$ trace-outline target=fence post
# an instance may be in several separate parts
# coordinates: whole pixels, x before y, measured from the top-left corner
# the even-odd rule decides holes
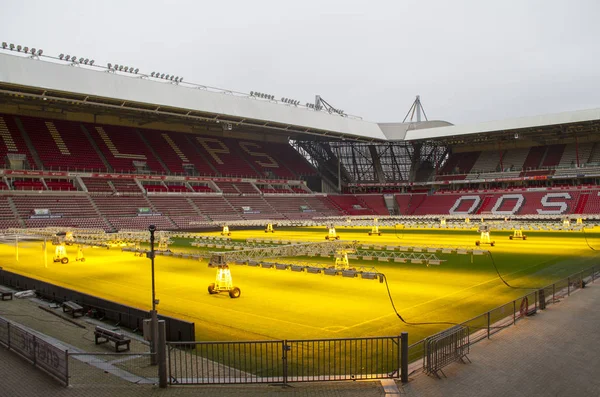
[[[513,300],[513,325],[516,325],[516,300]]]
[[[34,335],[33,337],[33,341],[32,345],[33,349],[33,365],[36,366],[37,366],[37,339]]]
[[[490,313],[488,310],[487,315],[487,338],[490,339],[490,321],[491,321],[490,317]]]
[[[568,289],[567,287],[568,291],[568,296],[570,296],[570,277],[567,278],[568,282]]]
[[[68,350],[65,350],[65,386],[68,387],[69,385],[69,377],[70,379],[69,372],[69,357]]]
[[[555,298],[556,300],[555,295],[555,284],[552,285],[553,289],[552,296],[553,296],[552,303],[555,303],[556,302]]]
[[[538,292],[537,289],[534,293],[534,306],[535,312],[537,312],[538,306]]]
[[[287,365],[287,352],[288,348],[287,344],[287,340],[283,340],[282,343],[282,355],[283,375],[283,385],[287,385],[288,368]]]
[[[166,354],[166,334],[165,321],[161,319],[158,323],[158,339],[157,344],[158,366],[159,388],[167,388],[167,377]]]
[[[408,332],[401,332],[400,354],[401,360],[400,372],[401,382],[406,384],[408,381]]]

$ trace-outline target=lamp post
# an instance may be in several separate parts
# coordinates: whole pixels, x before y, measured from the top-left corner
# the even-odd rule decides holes
[[[151,354],[151,364],[156,365],[158,361],[157,359],[158,333],[158,321],[156,307],[157,301],[155,295],[155,285],[154,262],[155,253],[154,246],[155,237],[154,236],[156,229],[155,225],[149,225],[148,229],[150,233],[150,251],[149,256],[151,261],[152,299],[152,310],[150,311],[151,317],[151,339],[150,346]]]

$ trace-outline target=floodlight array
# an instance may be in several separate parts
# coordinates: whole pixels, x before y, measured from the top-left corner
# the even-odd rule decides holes
[[[270,100],[275,100],[275,96],[273,95],[263,93],[254,91],[251,91],[250,94],[251,97],[253,97]]]
[[[130,67],[122,65],[109,63],[108,62],[107,67],[110,71],[116,72],[116,71],[134,74],[138,74],[139,70],[139,68]]]
[[[175,83],[179,83],[183,81],[183,77],[176,76],[158,72],[152,72],[149,77],[153,77],[159,79],[165,80],[172,81]]]
[[[292,105],[297,106],[300,104],[300,101],[287,98],[281,98],[281,102]]]
[[[7,42],[2,42],[2,49],[19,52],[21,52],[25,54],[29,54],[33,56],[40,56],[44,53],[42,49],[37,49],[32,47],[30,48],[27,46],[16,45],[12,43],[8,44]]]
[[[81,57],[79,58],[78,59],[76,55],[72,55],[61,53],[58,58],[65,61],[70,62],[75,65],[78,64],[82,64],[86,65],[93,66],[95,62],[93,59],[85,58]]]

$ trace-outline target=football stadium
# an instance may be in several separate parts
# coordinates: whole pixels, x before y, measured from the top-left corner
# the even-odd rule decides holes
[[[113,366],[142,378],[159,378],[161,384],[270,383],[399,377],[406,380],[408,366],[422,366],[426,372],[437,376],[449,362],[465,359],[469,346],[559,301],[599,277],[596,249],[600,246],[600,108],[466,125],[428,119],[418,96],[402,122],[377,124],[345,112],[318,95],[310,103],[260,92],[241,93],[189,83],[181,77],[61,54],[46,54],[41,50],[3,42],[0,49],[0,176],[0,281],[3,301],[19,294],[46,301],[58,316],[77,322],[93,320],[96,345],[101,337],[120,354],[139,341],[148,353],[136,352],[143,365]],[[43,369],[68,385],[68,369],[78,367],[68,355]],[[0,345],[10,328],[0,317]],[[152,374],[145,362],[157,360],[160,368]],[[33,362],[42,353],[33,348]]]

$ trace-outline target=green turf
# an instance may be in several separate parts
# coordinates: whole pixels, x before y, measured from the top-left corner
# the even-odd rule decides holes
[[[243,266],[231,266],[233,281],[243,291],[240,299],[231,299],[225,294],[209,295],[206,288],[214,280],[216,269],[208,268],[206,262],[157,256],[156,261],[156,288],[160,313],[196,322],[196,340],[240,340],[326,338],[395,335],[408,330],[411,343],[449,326],[444,324],[421,326],[408,325],[399,320],[392,308],[385,285],[376,280],[353,279]],[[375,266],[378,271],[386,275],[393,300],[398,311],[407,322],[461,322],[506,303],[533,290],[513,289],[504,285],[497,275],[489,256],[438,254],[445,262],[438,266],[353,260],[352,266]],[[48,262],[46,267],[39,242],[21,242],[19,246],[19,261],[15,261],[15,248],[7,244],[0,245],[0,257],[4,269],[147,310],[151,302],[150,283],[150,260],[114,249],[87,248],[85,252],[87,261],[83,263],[73,261],[65,265],[52,262],[53,247],[48,246]],[[528,241],[508,240],[509,232],[492,232],[497,245],[490,248],[499,271],[511,285],[527,288],[541,287],[595,264],[596,253],[589,248],[582,232],[527,232]],[[476,231],[382,229],[383,236],[367,236],[367,228],[338,228],[338,233],[344,240],[358,240],[365,244],[408,246],[447,245],[476,248],[473,242],[479,238]],[[259,230],[248,231],[232,230],[234,240],[241,241],[249,237],[287,239],[307,241],[324,241],[327,230],[323,228],[303,228],[299,229],[277,229],[275,234],[267,235]],[[186,239],[177,239],[171,249],[195,251]],[[591,246],[600,245],[600,235],[589,231],[586,235]],[[334,259],[320,258],[302,258],[300,260],[331,264]],[[75,247],[68,247],[69,255],[74,259]]]

